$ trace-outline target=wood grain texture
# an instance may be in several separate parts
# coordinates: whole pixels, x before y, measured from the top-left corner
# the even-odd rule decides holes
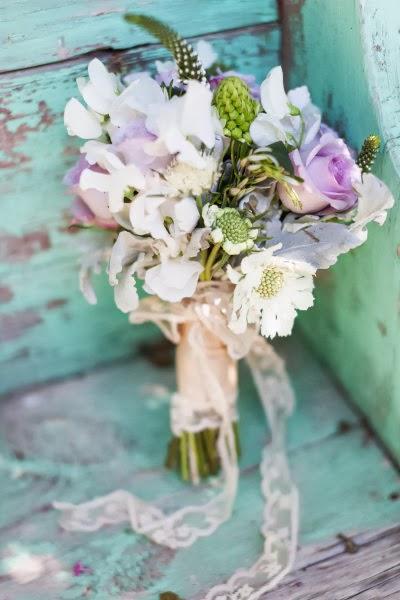
[[[347,538],[329,540],[324,543],[302,548],[299,554],[294,572],[290,574],[277,589],[269,593],[265,598],[271,600],[348,600],[352,599],[365,600],[396,599],[400,597],[400,526],[395,526],[379,531],[371,531]]]
[[[398,2],[390,0],[338,0],[332,3],[321,0],[289,0],[283,3],[286,36],[291,49],[285,56],[289,83],[293,86],[307,82],[315,102],[322,107],[327,122],[345,136],[355,148],[359,148],[364,137],[375,131],[383,137],[383,149],[374,172],[388,184],[397,201],[400,195],[399,174],[399,48],[400,10]],[[321,272],[318,282],[315,307],[301,317],[300,322],[314,348],[338,376],[394,455],[400,460],[400,234],[400,212],[398,201],[383,228],[371,224],[367,245],[339,259],[338,265],[329,272]]]
[[[129,27],[123,22],[122,15],[128,10],[140,12],[157,17],[172,25],[184,36],[192,36],[272,22],[277,19],[276,0],[243,0],[239,3],[228,0],[205,0],[200,4],[195,0],[138,0],[131,2],[124,0],[71,0],[67,3],[63,0],[10,0],[1,2],[0,11],[0,72],[5,71],[56,62],[104,48],[123,49],[155,41],[151,37],[137,28]]]
[[[161,592],[172,591],[185,600],[198,600],[209,587],[225,579],[237,568],[251,565],[261,551],[262,541],[259,531],[263,508],[258,470],[260,455],[268,434],[258,399],[246,369],[241,369],[240,410],[243,453],[239,491],[232,519],[211,536],[184,550],[172,551],[150,542],[123,526],[109,527],[97,533],[69,533],[60,530],[52,503],[55,499],[77,502],[120,488],[132,490],[147,498],[159,497],[171,507],[183,498],[190,500],[192,491],[172,475],[164,475],[160,468],[168,435],[168,399],[174,384],[173,367],[158,369],[138,357],[131,361],[95,371],[85,376],[12,396],[0,406],[0,600],[64,600],[81,599],[110,600],[157,599]],[[390,527],[398,521],[400,510],[400,479],[398,474],[346,403],[342,395],[298,338],[294,337],[279,344],[279,350],[286,359],[297,396],[297,409],[290,422],[289,441],[290,464],[299,486],[301,497],[301,547],[296,571],[277,592],[279,600],[343,600],[348,597],[342,591],[357,593],[380,582],[380,589],[391,589],[391,570],[398,561],[398,533],[388,537],[392,550],[376,536],[376,553],[373,548],[374,536],[356,536],[355,541],[362,546],[358,555],[343,554],[344,545],[335,538],[339,534],[352,536],[367,529],[374,531]],[[40,565],[40,570],[24,586],[16,581],[27,566],[27,557]],[[72,576],[72,565],[79,560],[91,571],[78,577]],[[377,596],[359,596],[364,600],[377,600]],[[196,489],[196,499],[204,492]]]
[[[61,182],[63,175],[78,156],[78,140],[68,137],[64,129],[62,115],[66,101],[76,93],[75,78],[85,73],[87,58],[72,60],[59,65],[26,70],[0,76],[0,203],[1,207],[0,246],[0,392],[93,367],[97,364],[132,353],[135,341],[152,329],[130,327],[127,318],[114,307],[111,291],[103,278],[98,278],[99,305],[94,308],[87,305],[79,293],[77,279],[79,254],[94,234],[86,233],[72,234],[66,229],[70,200]],[[277,64],[280,45],[279,28],[269,25],[209,36],[223,61],[245,72],[254,73],[260,81],[268,69]],[[167,55],[162,49],[154,45],[120,52],[105,52],[98,54],[117,71],[123,68],[141,70]]]

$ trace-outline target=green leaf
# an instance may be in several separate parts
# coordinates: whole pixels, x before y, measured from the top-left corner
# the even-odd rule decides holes
[[[146,30],[160,41],[163,46],[171,52],[177,64],[179,77],[182,82],[186,83],[190,80],[196,80],[206,84],[207,82],[205,71],[200,62],[197,54],[191,45],[171,28],[155,18],[146,15],[129,13],[124,16],[125,20]]]
[[[292,163],[289,154],[288,150],[283,142],[279,141],[270,145],[269,147],[273,155],[278,161],[280,166],[282,166],[289,175],[294,175],[294,171]]]

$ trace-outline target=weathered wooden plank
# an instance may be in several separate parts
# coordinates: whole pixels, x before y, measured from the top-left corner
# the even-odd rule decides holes
[[[349,600],[355,598],[362,600],[374,600],[400,597],[400,527],[396,526],[386,530],[356,535],[349,539],[335,540],[303,549],[298,556],[297,567],[278,588],[267,595],[268,600],[302,600]]]
[[[283,2],[285,31],[291,50],[287,62],[289,83],[294,86],[306,82],[310,87],[315,103],[323,108],[328,122],[346,136],[355,147],[359,147],[364,137],[373,131],[382,134],[383,150],[374,171],[388,184],[397,200],[400,196],[398,103],[399,91],[399,58],[398,33],[400,26],[400,14],[397,1],[388,0],[348,1],[298,0]],[[318,278],[315,309],[301,315],[300,321],[316,351],[330,365],[396,457],[400,460],[400,348],[398,343],[400,328],[400,251],[400,212],[398,203],[390,212],[387,224],[382,229],[371,224],[368,243],[362,248],[340,259],[337,267]]]
[[[128,3],[124,0],[91,0],[84,2],[77,0],[66,2],[62,0],[10,0],[1,2],[0,11],[0,72],[19,68],[56,62],[92,51],[107,48],[122,49],[155,41],[141,30],[126,26],[122,18],[127,9],[148,14],[163,20],[173,26],[185,36],[192,36],[272,22],[277,19],[276,0],[247,0],[237,3],[226,0],[208,0],[200,5],[194,0],[148,0]]]
[[[78,141],[68,137],[64,129],[62,115],[65,101],[76,92],[75,79],[86,70],[86,58],[58,65],[0,76],[0,189],[1,201],[0,250],[0,392],[21,386],[78,371],[131,353],[138,330],[127,325],[126,317],[118,312],[113,305],[111,293],[103,279],[99,280],[99,305],[95,308],[88,307],[77,290],[77,262],[84,239],[92,239],[92,234],[71,234],[66,230],[69,201],[61,181],[66,169],[77,159]],[[245,72],[254,72],[259,79],[278,61],[280,41],[278,28],[265,26],[250,30],[231,32],[210,37],[222,60]],[[156,59],[167,57],[166,53],[156,45],[120,53],[101,53],[102,57],[117,69],[124,63],[129,69],[144,69]]]
[[[190,490],[174,477],[163,477],[160,468],[168,435],[168,390],[173,388],[173,370],[153,367],[138,357],[134,361],[95,371],[85,376],[13,396],[0,407],[0,599],[27,600],[67,600],[85,598],[131,600],[141,591],[150,600],[169,589],[187,600],[200,599],[208,587],[224,579],[238,567],[250,565],[261,551],[262,541],[259,532],[262,510],[257,463],[267,434],[260,407],[247,373],[242,370],[240,407],[243,451],[239,492],[233,517],[211,537],[201,540],[189,549],[175,552],[156,545],[122,527],[111,527],[96,533],[84,534],[62,532],[57,525],[57,516],[49,504],[56,499],[80,501],[119,487],[134,490],[147,499],[157,496],[174,505],[179,498],[190,496]],[[340,588],[339,564],[346,574],[342,580],[357,589],[363,582],[362,557],[369,566],[369,576],[382,572],[382,560],[368,549],[368,537],[356,537],[356,543],[363,545],[356,562],[347,564],[343,543],[335,541],[337,533],[351,535],[366,528],[377,530],[398,521],[400,477],[345,403],[341,393],[299,340],[293,338],[280,344],[280,351],[286,358],[297,393],[298,407],[290,425],[289,440],[291,466],[298,482],[301,495],[301,550],[296,572],[282,593],[285,600],[311,600],[312,596],[291,596],[303,589],[293,583],[299,576],[306,586],[317,585],[307,570],[321,571],[325,561],[334,576],[323,580],[327,600],[343,600],[349,596],[334,596]],[[80,577],[72,576],[72,567],[79,560],[91,570]],[[23,585],[17,582],[34,561],[32,580]],[[386,552],[386,546],[378,546],[378,552]],[[385,559],[395,561],[390,551]]]

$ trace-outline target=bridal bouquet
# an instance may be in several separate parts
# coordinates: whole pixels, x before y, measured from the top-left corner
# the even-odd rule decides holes
[[[290,335],[297,312],[312,307],[314,278],[319,269],[327,269],[343,254],[366,242],[368,222],[383,224],[394,199],[385,185],[370,172],[380,144],[378,136],[367,137],[358,156],[334,130],[321,121],[321,112],[312,102],[306,85],[286,92],[280,65],[271,70],[259,88],[252,76],[221,69],[211,45],[199,41],[196,50],[172,30],[149,16],[127,15],[127,20],[150,31],[172,53],[174,61],[156,62],[155,73],[133,72],[121,78],[111,72],[96,58],[88,64],[88,77],[76,81],[84,103],[72,97],[66,105],[64,119],[69,134],[84,139],[79,160],[64,178],[75,196],[72,226],[99,230],[96,249],[82,257],[80,288],[89,302],[97,302],[89,277],[105,265],[118,309],[128,314],[132,323],[154,320],[177,346],[176,365],[178,390],[170,403],[173,437],[167,453],[167,466],[178,468],[184,478],[197,483],[202,477],[235,470],[239,448],[236,404],[238,359],[248,355],[262,395],[267,393],[259,376],[262,360],[273,352],[261,338]],[[283,366],[275,359],[274,368],[283,382]],[[152,538],[164,542],[159,533]]]

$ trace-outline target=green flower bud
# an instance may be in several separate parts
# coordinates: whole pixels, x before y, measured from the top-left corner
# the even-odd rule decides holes
[[[249,132],[250,126],[259,112],[259,103],[252,98],[249,88],[239,77],[232,76],[222,80],[214,93],[214,103],[223,126],[225,135],[234,139],[251,144],[251,138]]]
[[[371,135],[365,139],[358,157],[357,162],[358,166],[361,168],[362,172],[369,172],[372,167],[376,157],[379,151],[381,142],[380,137],[376,135]]]

